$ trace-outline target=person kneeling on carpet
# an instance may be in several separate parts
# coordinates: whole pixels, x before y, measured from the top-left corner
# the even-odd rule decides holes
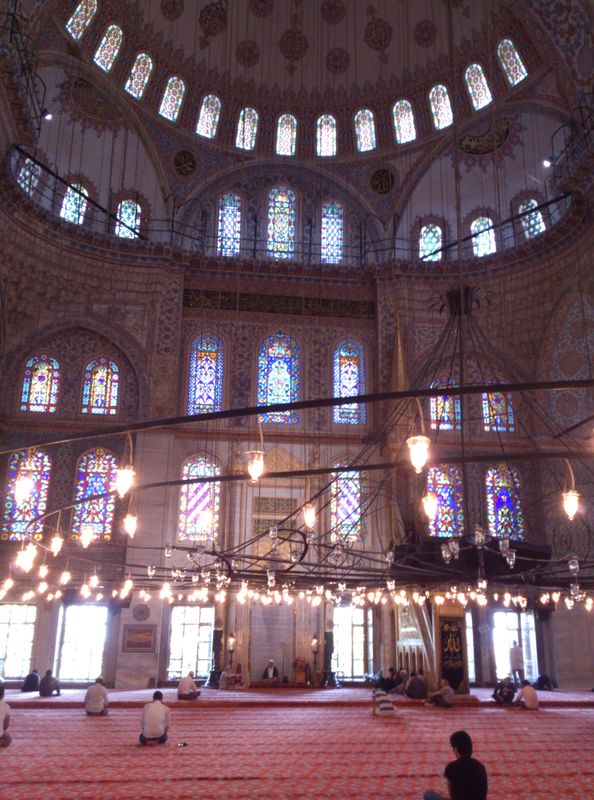
[[[515,695],[515,686],[510,676],[507,676],[496,685],[492,697],[495,702],[499,705],[506,706],[511,706]]]
[[[88,688],[84,700],[85,710],[87,716],[106,716],[108,713],[108,693],[102,677],[98,677],[93,685]]]
[[[422,670],[418,672],[413,671],[405,687],[405,694],[408,698],[415,699],[425,699],[427,696],[427,689]]]
[[[52,670],[48,669],[39,684],[39,693],[40,697],[50,697],[55,693],[58,697],[60,694],[60,688],[58,680],[52,676]]]
[[[140,743],[145,745],[149,742],[156,742],[163,745],[167,740],[167,734],[170,724],[170,709],[162,703],[163,697],[162,691],[154,691],[152,702],[146,704],[143,709],[142,720],[142,728],[139,738]]]
[[[10,735],[7,730],[9,726],[11,710],[9,705],[4,700],[5,689],[0,684],[0,748],[4,748],[9,746],[12,740]]]
[[[440,681],[439,688],[435,691],[429,694],[425,706],[434,705],[446,708],[451,708],[455,701],[455,692],[450,686],[448,681],[443,677]]]
[[[180,679],[177,691],[177,696],[178,700],[195,700],[200,696],[200,692],[197,687],[194,680],[194,674],[191,670],[187,676]]]
[[[487,800],[488,782],[486,769],[482,763],[472,757],[473,748],[471,736],[465,731],[457,731],[450,736],[450,744],[457,758],[446,766],[445,773],[449,788],[448,797],[454,800]],[[423,800],[446,800],[443,796],[432,790],[424,792]]]

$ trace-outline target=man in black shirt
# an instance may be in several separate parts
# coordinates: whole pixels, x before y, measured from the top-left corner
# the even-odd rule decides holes
[[[457,731],[450,736],[450,743],[456,755],[456,760],[449,763],[445,770],[445,776],[448,782],[449,792],[448,796],[449,800],[486,800],[488,787],[486,770],[483,764],[472,757],[472,741],[470,735],[465,731]],[[445,800],[447,799],[432,790],[424,792],[424,800]]]

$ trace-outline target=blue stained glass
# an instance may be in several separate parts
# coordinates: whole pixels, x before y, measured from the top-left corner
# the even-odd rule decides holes
[[[524,232],[526,238],[531,238],[545,231],[546,227],[542,213],[537,207],[538,203],[536,199],[532,198],[522,203],[519,207],[519,213],[525,215],[521,217],[521,221]]]
[[[479,110],[492,102],[492,96],[483,70],[481,64],[470,64],[465,71],[465,80],[468,92],[475,110]]]
[[[185,93],[185,82],[179,77],[175,76],[171,76],[168,80],[161,102],[159,110],[159,114],[171,122],[175,122],[179,114]]]
[[[56,409],[60,384],[60,366],[55,359],[45,354],[31,357],[25,364],[21,395],[20,411],[27,412],[54,413]]]
[[[41,167],[30,159],[26,157],[18,174],[17,181],[19,185],[27,194],[31,196],[37,187],[41,173]]]
[[[90,24],[97,11],[97,0],[82,0],[79,4],[66,24],[66,28],[73,39],[78,40],[82,37],[83,33]]]
[[[222,407],[223,377],[224,361],[224,349],[222,340],[217,336],[206,332],[194,338],[191,346],[189,372],[188,404],[187,411],[188,415],[220,411]]]
[[[440,226],[435,224],[428,224],[421,228],[419,240],[419,258],[424,261],[439,261],[442,257],[442,230]]]
[[[206,95],[203,99],[196,130],[197,134],[206,138],[214,139],[216,135],[221,111],[221,100],[215,95]]]
[[[511,395],[498,392],[493,393],[483,393],[482,398],[484,430],[487,432],[514,432],[515,428],[514,415]]]
[[[139,53],[136,57],[132,68],[124,88],[130,94],[137,99],[141,99],[144,93],[153,69],[153,61],[149,54],[145,53]]]
[[[411,103],[407,100],[398,100],[393,107],[393,121],[397,143],[402,144],[407,143],[416,139],[416,129],[413,111]]]
[[[102,448],[98,448],[83,455],[78,464],[76,489],[75,494],[75,505],[72,524],[72,531],[76,537],[80,537],[83,532],[92,531],[93,541],[100,540],[107,540],[111,539],[115,502],[114,495],[81,502],[87,498],[115,491],[117,461],[115,456]]]
[[[183,541],[201,542],[207,544],[213,544],[219,529],[220,495],[220,481],[211,481],[209,482],[199,482],[182,485],[180,492],[179,517],[178,524],[178,540]],[[216,464],[203,457],[192,457],[185,462],[182,468],[181,480],[189,480],[205,477],[217,477],[220,473],[220,469]]]
[[[255,148],[258,125],[259,117],[257,111],[253,108],[248,107],[241,110],[238,123],[236,139],[236,148],[250,151]]]
[[[447,87],[439,83],[430,90],[429,97],[434,125],[437,131],[443,129],[451,125],[453,121],[453,115]]]
[[[121,201],[118,206],[117,215],[117,220],[115,228],[115,235],[121,238],[133,239],[138,237],[141,220],[141,207],[131,199]]]
[[[293,258],[295,246],[296,199],[293,191],[285,187],[276,187],[269,193],[268,216],[267,243],[268,254],[275,259],[284,259]]]
[[[113,362],[102,357],[88,363],[84,372],[82,407],[82,414],[116,415],[117,411],[119,387],[119,367]]]
[[[333,474],[333,481],[331,485],[331,500],[330,504],[331,518],[331,541],[335,543],[351,543],[364,540],[364,528],[361,510],[362,482],[360,472],[346,469],[339,469],[344,465],[336,464],[337,472]]]
[[[260,348],[258,363],[258,405],[298,402],[300,394],[300,349],[293,339],[282,332],[277,333],[265,339]],[[264,423],[299,424],[299,413],[295,411],[289,411],[272,412],[259,415],[258,420]]]
[[[43,450],[35,448],[29,451],[22,450],[12,454],[9,461],[7,486],[5,495],[4,516],[1,538],[15,541],[25,539],[41,539],[43,534],[43,521],[36,519],[46,513],[48,491],[51,469],[51,459]],[[18,477],[27,476],[32,482],[32,491],[28,497],[18,505],[15,498],[15,487]]]
[[[447,395],[442,395],[430,398],[430,426],[432,430],[460,430],[461,426],[461,417],[460,398]],[[457,385],[447,378],[439,378],[431,383],[431,388],[446,388]]]
[[[492,254],[496,252],[496,246],[495,233],[493,227],[493,221],[487,217],[480,217],[472,221],[470,228],[472,236],[473,252],[475,256],[480,257]]]
[[[85,187],[79,184],[74,184],[68,187],[64,196],[60,213],[60,217],[71,223],[79,225],[83,224],[87,205],[88,192]]]
[[[443,466],[430,468],[427,477],[427,492],[436,494],[438,501],[438,507],[435,519],[429,521],[430,536],[441,536],[448,537],[464,535],[464,515],[462,497],[462,478],[460,469],[453,465],[441,465]]]
[[[329,201],[322,204],[321,217],[321,257],[322,263],[329,263],[334,264],[342,262],[343,258],[344,222],[344,210],[342,205],[335,201]]]
[[[94,56],[94,61],[103,71],[108,72],[110,71],[121,47],[123,35],[121,28],[116,25],[110,25],[107,29]]]
[[[499,44],[497,50],[498,57],[503,70],[510,85],[514,86],[527,77],[528,73],[524,64],[512,40],[508,39],[503,39]]]
[[[217,242],[217,255],[221,256],[230,257],[239,256],[241,247],[241,197],[235,193],[231,192],[222,196],[219,201],[218,229]]]
[[[276,154],[283,156],[294,156],[296,151],[297,120],[292,114],[284,114],[279,118],[277,123],[276,144]]]
[[[336,120],[332,115],[326,114],[318,118],[316,126],[317,142],[316,152],[318,156],[323,157],[335,156],[337,152],[337,129]]]
[[[361,109],[356,114],[354,120],[357,148],[358,152],[367,152],[375,149],[376,145],[376,137],[375,120],[373,112],[368,109]]]
[[[337,343],[334,352],[333,378],[334,388],[334,396],[341,398],[365,394],[366,371],[365,354],[363,347],[358,341],[351,339],[345,339]],[[333,410],[333,422],[339,424],[363,424],[366,420],[366,408],[364,404],[352,404],[335,406]]]
[[[489,529],[490,536],[499,537],[507,537],[512,539],[523,540],[525,531],[524,520],[520,494],[521,488],[519,475],[514,469],[505,464],[501,464],[487,470],[485,480]]]

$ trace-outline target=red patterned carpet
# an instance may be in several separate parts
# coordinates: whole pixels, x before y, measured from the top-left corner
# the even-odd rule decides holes
[[[425,788],[443,789],[442,768],[451,757],[448,735],[459,727],[468,730],[475,742],[476,755],[486,764],[490,779],[489,800],[575,800],[593,797],[594,771],[594,712],[587,708],[549,707],[533,713],[474,705],[447,710],[400,705],[394,719],[373,718],[366,707],[337,705],[260,707],[233,705],[215,707],[199,703],[173,709],[170,741],[164,746],[141,747],[137,742],[140,712],[138,708],[114,708],[107,718],[86,718],[81,711],[56,704],[52,710],[32,708],[14,710],[11,728],[13,743],[9,749],[0,751],[3,797],[14,800],[179,800],[183,798],[294,800],[360,800],[419,800]],[[178,741],[187,741],[188,747],[176,747]]]

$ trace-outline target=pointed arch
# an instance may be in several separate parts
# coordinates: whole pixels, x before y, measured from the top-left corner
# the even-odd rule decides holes
[[[4,517],[2,529],[2,539],[8,539],[14,541],[32,539],[41,539],[43,534],[43,520],[36,519],[46,513],[48,493],[51,470],[51,459],[45,451],[39,448],[33,448],[29,450],[23,450],[13,453],[8,463],[8,475],[4,506]],[[15,491],[17,480],[24,476],[28,477],[32,488],[29,496],[17,502]]]
[[[196,133],[205,138],[214,139],[217,133],[221,110],[221,101],[214,93],[204,96],[201,106],[196,129]]]
[[[40,165],[34,162],[30,158],[25,158],[17,176],[18,185],[30,196],[32,196],[38,185],[41,174],[41,169]]]
[[[459,467],[452,465],[441,465],[428,469],[426,491],[435,494],[438,499],[437,513],[434,520],[429,520],[429,527],[430,535],[436,537],[445,537],[462,536],[464,532],[464,521],[462,475]]]
[[[142,210],[140,205],[131,199],[125,199],[118,204],[117,213],[117,219],[115,227],[115,235],[120,238],[133,239],[138,238],[140,229]]]
[[[57,360],[47,354],[43,353],[32,357],[26,362],[22,381],[20,411],[25,412],[48,413],[55,413],[57,407],[61,378],[60,366]]]
[[[289,259],[294,257],[296,242],[295,238],[296,230],[296,197],[294,192],[286,186],[275,187],[269,192],[268,201],[267,246],[268,255],[276,259]]]
[[[239,117],[236,136],[236,147],[243,150],[250,151],[255,149],[259,120],[258,112],[252,106],[241,109]]]
[[[194,542],[199,542],[213,545],[219,532],[220,502],[220,481],[210,481],[199,481],[182,485],[180,489],[179,504],[178,529],[177,537],[179,541]],[[181,479],[187,481],[202,478],[212,478],[220,475],[220,467],[215,461],[203,456],[192,456],[183,463],[181,473]]]
[[[419,236],[419,258],[423,261],[440,261],[442,257],[443,232],[441,226],[435,223],[422,225]]]
[[[300,374],[301,370],[300,347],[294,340],[282,331],[266,338],[260,345],[258,361],[258,382],[257,405],[262,405],[297,402],[300,397]],[[258,421],[264,423],[287,424],[299,424],[299,412],[290,410],[259,414]]]
[[[110,71],[119,53],[122,44],[123,36],[122,29],[117,25],[110,25],[107,29],[98,47],[93,59],[96,65],[106,72]]]
[[[494,537],[501,538],[506,537],[512,539],[523,540],[525,535],[525,526],[521,498],[521,484],[518,472],[507,464],[500,464],[487,470],[485,476],[485,481],[489,534]]]
[[[136,57],[124,88],[130,94],[136,99],[140,100],[143,96],[152,73],[154,65],[153,60],[148,53],[139,53]]]
[[[88,191],[82,184],[74,184],[68,187],[64,195],[60,212],[60,217],[68,222],[79,225],[83,224],[87,206]]]
[[[101,357],[88,362],[84,371],[82,401],[82,414],[106,415],[111,416],[116,414],[118,409],[119,381],[120,373],[118,365],[114,361]]]
[[[477,257],[481,257],[490,255],[496,252],[496,242],[493,224],[493,220],[486,216],[482,216],[473,220],[470,227],[472,237],[473,254]]]
[[[483,417],[484,432],[515,432],[515,427],[514,414],[511,394],[505,394],[501,392],[496,392],[492,393],[483,393],[482,397]]]
[[[224,369],[224,345],[222,339],[215,334],[209,333],[197,335],[192,341],[190,350],[187,413],[189,415],[220,411],[222,410],[223,381]]]
[[[113,494],[105,497],[95,497],[104,494],[115,491],[117,460],[114,454],[102,448],[97,448],[82,455],[78,462],[74,500],[76,504],[73,512],[72,523],[72,531],[75,537],[80,538],[83,532],[92,531],[93,541],[111,540],[114,515],[115,499]],[[85,500],[90,497],[96,498],[91,500]]]
[[[366,356],[364,347],[359,341],[353,338],[346,338],[339,341],[335,347],[333,357],[333,381],[334,397],[342,398],[364,394],[366,390]],[[353,403],[348,405],[334,406],[333,411],[333,422],[337,424],[364,424],[366,420],[366,405]]]
[[[538,208],[539,202],[534,198],[530,198],[520,204],[518,210],[521,215],[521,222],[525,237],[528,239],[535,237],[546,230],[546,226],[542,212]]]

